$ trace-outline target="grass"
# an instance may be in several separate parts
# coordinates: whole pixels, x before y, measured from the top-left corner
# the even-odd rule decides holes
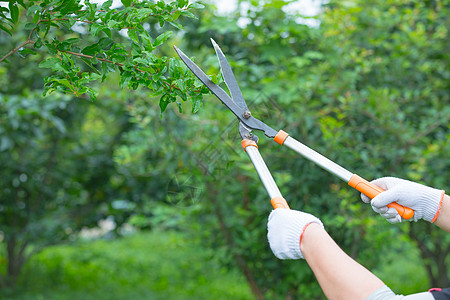
[[[180,233],[155,231],[113,240],[102,240],[91,242],[80,242],[76,244],[51,247],[32,258],[25,268],[18,290],[4,298],[14,300],[66,300],[70,299],[97,300],[106,299],[110,300],[173,299],[253,299],[249,288],[241,274],[224,270],[213,258],[213,253],[190,241]],[[0,292],[0,300],[7,296]]]

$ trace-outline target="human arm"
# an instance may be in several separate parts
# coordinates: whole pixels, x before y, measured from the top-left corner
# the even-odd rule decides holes
[[[316,224],[312,224],[305,229],[300,246],[302,252],[308,264],[313,271],[324,293],[328,299],[354,299],[377,300],[434,300],[434,297],[428,292],[405,296],[401,295],[397,295],[378,278],[372,273],[345,253],[334,241],[323,228]]]
[[[391,290],[378,278],[368,270],[350,257],[338,246],[325,230],[320,220],[312,215],[298,211],[278,208],[269,215],[268,230],[268,238],[271,249],[275,256],[281,259],[294,259],[305,258],[315,275],[323,291],[328,299],[395,300],[432,300],[433,296],[428,292],[407,296],[397,295]]]
[[[269,217],[268,228],[268,237],[271,249],[278,258],[285,259],[292,259],[305,258],[315,275],[323,291],[328,299],[365,299],[376,290],[384,286],[384,283],[369,271],[346,254],[334,241],[325,230],[320,220],[309,214],[293,210],[283,209],[275,209]]]
[[[328,299],[365,299],[375,291],[384,286],[384,283],[376,276],[345,253],[335,242],[324,229],[316,224],[312,224],[305,229],[300,247],[303,254],[308,264],[314,273],[324,293]]]

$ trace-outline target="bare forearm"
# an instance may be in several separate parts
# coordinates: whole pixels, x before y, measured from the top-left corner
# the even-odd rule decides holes
[[[303,234],[300,246],[302,252],[309,265],[313,271],[323,291],[328,299],[365,299],[372,293],[384,285],[382,281],[369,271],[346,254],[334,241],[325,230],[318,225],[313,223],[306,228]]]
[[[444,230],[450,233],[450,196],[444,194],[444,198],[442,200],[442,205],[438,216],[435,222],[435,224]]]

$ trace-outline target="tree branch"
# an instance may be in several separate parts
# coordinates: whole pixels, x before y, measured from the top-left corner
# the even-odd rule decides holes
[[[124,64],[111,61],[111,60],[106,59],[84,54],[76,52],[74,52],[66,50],[59,50],[58,48],[58,51],[73,55],[80,57],[91,59],[94,58],[100,61],[110,63],[123,68]],[[180,88],[167,82],[167,81],[162,80],[162,81],[168,88],[181,90]],[[135,66],[134,65],[134,69],[140,72],[144,73],[147,71],[142,70]],[[193,92],[200,92],[200,90],[197,90]]]
[[[80,57],[91,59],[94,58],[100,61],[109,63],[122,67],[124,66],[124,64],[111,61],[111,60],[100,58],[93,56],[75,52],[64,50],[59,50],[58,48],[58,51],[66,53]],[[145,73],[145,71],[140,69],[135,66],[133,67],[138,71]]]
[[[412,145],[416,143],[419,139],[431,133],[437,128],[442,125],[446,123],[450,120],[450,115],[446,115],[448,116],[441,116],[437,118],[438,120],[429,126],[429,127],[422,131],[417,134],[416,134],[415,138],[408,141],[408,145]]]
[[[5,55],[0,59],[0,63],[6,59],[8,57],[19,50],[21,48],[29,44],[33,44],[35,42],[29,39],[28,40],[24,42],[15,48],[13,49]]]
[[[15,48],[13,49],[5,55],[0,59],[0,63],[8,57],[19,50],[21,48],[29,44],[34,44],[34,41],[31,40],[31,37],[33,33],[35,30],[35,28],[31,30],[26,41],[21,44]],[[39,20],[36,25],[38,25],[39,24],[41,20]]]

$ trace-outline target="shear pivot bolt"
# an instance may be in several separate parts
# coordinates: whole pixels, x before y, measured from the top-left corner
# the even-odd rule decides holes
[[[250,111],[246,111],[243,113],[243,117],[246,119],[249,119],[251,116],[251,112]]]

